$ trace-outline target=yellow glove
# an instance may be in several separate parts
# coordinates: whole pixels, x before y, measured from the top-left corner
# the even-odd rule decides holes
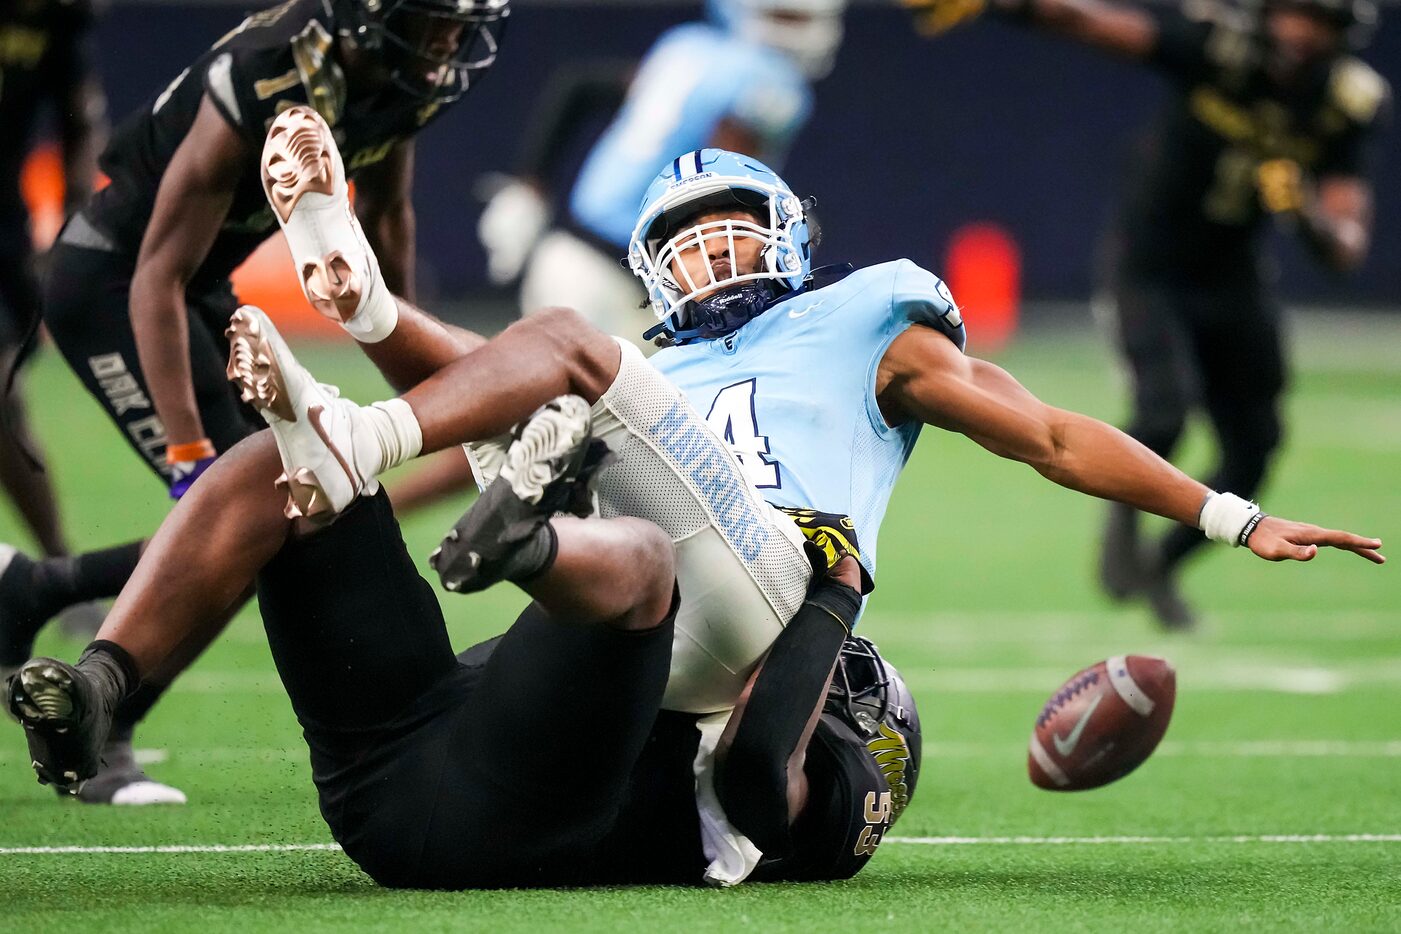
[[[829,572],[842,558],[850,556],[860,560],[861,555],[854,523],[847,515],[824,513],[810,508],[776,507],[791,518],[805,537],[805,546],[810,560],[819,575]],[[861,593],[869,593],[875,585],[863,565],[860,571],[862,584]]]
[[[902,5],[914,12],[916,27],[921,34],[927,36],[938,36],[948,31],[958,24],[975,18],[982,13],[987,4],[987,0],[901,0]]]
[[[1257,185],[1262,205],[1268,211],[1275,214],[1300,212],[1305,204],[1302,168],[1292,159],[1277,158],[1261,162],[1257,168]]]

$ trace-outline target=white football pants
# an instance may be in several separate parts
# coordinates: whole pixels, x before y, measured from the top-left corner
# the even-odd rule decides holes
[[[800,532],[790,518],[767,503],[744,479],[744,473],[725,442],[713,432],[680,391],[648,363],[636,348],[619,339],[623,351],[619,374],[593,409],[593,433],[607,442],[617,459],[599,476],[598,493],[602,517],[641,517],[661,527],[673,540],[681,599],[664,708],[695,713],[710,713],[732,708],[754,667],[804,601],[812,573]],[[468,453],[480,485],[491,482],[500,468],[500,442],[471,445]]]

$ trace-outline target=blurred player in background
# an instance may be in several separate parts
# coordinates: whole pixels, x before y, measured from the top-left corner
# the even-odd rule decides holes
[[[94,13],[88,0],[10,0],[0,7],[0,392],[5,393],[0,401],[0,481],[43,554],[52,558],[69,553],[52,486],[44,470],[29,459],[39,456],[39,446],[28,426],[22,384],[17,372],[30,348],[25,345],[40,317],[39,291],[35,275],[29,212],[21,194],[21,176],[39,118],[46,108],[52,111],[63,163],[65,216],[81,205],[90,194],[97,171],[97,156],[106,138],[105,98],[94,70],[91,34]],[[100,624],[103,610],[99,604],[81,603],[65,612],[64,625],[90,636]],[[15,660],[0,625],[0,672]],[[0,574],[15,552],[8,546],[0,546]]]
[[[293,104],[310,104],[335,127],[358,187],[357,211],[386,261],[381,287],[412,296],[415,246],[411,192],[414,136],[468,91],[494,60],[509,0],[290,0],[249,17],[118,127],[100,162],[112,181],[69,220],[54,247],[44,295],[44,318],[68,363],[176,500],[182,496],[220,453],[262,425],[256,414],[242,405],[223,375],[227,348],[223,332],[237,304],[227,276],[278,228],[261,181],[259,159],[268,124]],[[0,665],[22,662],[37,629],[59,608],[77,600],[116,595],[137,564],[143,542],[133,542],[58,565],[15,556],[0,578],[1,628],[12,653]],[[84,788],[83,799],[95,803],[146,803],[184,800],[180,793],[148,781],[131,759],[131,730],[174,678],[223,627],[211,621],[210,630],[183,646],[119,713],[106,771]],[[315,279],[314,293],[331,302],[346,270],[333,262],[301,273]]]
[[[490,278],[503,284],[522,274],[521,303],[524,314],[550,306],[572,307],[605,332],[624,336],[650,351],[639,335],[655,322],[643,306],[644,295],[619,258],[626,253],[640,202],[660,163],[676,154],[711,147],[745,153],[780,167],[812,109],[811,84],[830,73],[841,40],[844,0],[707,0],[707,21],[684,24],[665,32],[637,66],[576,66],[557,77],[536,115],[518,174],[496,193],[481,216],[478,232],[488,253]],[[617,110],[622,107],[590,152],[570,190],[565,217],[547,234],[551,180],[572,130],[592,112]]]
[[[565,66],[552,78],[527,132],[521,166],[494,192],[479,221],[478,234],[488,255],[488,277],[501,286],[522,277],[520,300],[523,315],[548,307],[570,307],[606,333],[624,336],[649,354],[654,345],[640,335],[656,322],[645,306],[645,296],[623,263],[640,201],[659,164],[677,153],[711,147],[746,153],[780,167],[812,109],[812,84],[831,72],[843,33],[842,16],[847,0],[706,0],[707,21],[680,25],[662,35],[640,63],[595,61]],[[469,487],[472,478],[465,462],[452,451],[433,459],[394,485],[395,502],[401,512],[431,503]],[[591,150],[570,190],[564,217],[550,230],[553,176],[572,136],[592,116],[617,113]]]
[[[1191,408],[1203,407],[1220,442],[1220,462],[1209,486],[1254,496],[1281,439],[1280,396],[1287,380],[1279,312],[1259,240],[1269,217],[1298,234],[1326,267],[1343,273],[1359,267],[1368,252],[1372,225],[1371,149],[1389,109],[1390,90],[1384,79],[1349,51],[1365,44],[1377,20],[1373,0],[1265,0],[1258,10],[1190,0],[1182,8],[1115,5],[1095,0],[990,0],[989,13],[1151,65],[1168,77],[1177,90],[1136,161],[1136,175],[1115,228],[1113,290],[1119,345],[1133,376],[1133,414],[1127,431],[1163,457],[1172,455]],[[1104,536],[1100,568],[1101,585],[1116,599],[1143,596],[1164,628],[1191,628],[1196,615],[1177,589],[1178,568],[1202,539],[1189,525],[1174,526],[1158,543],[1140,544],[1135,510],[1114,504]],[[982,9],[985,0],[911,0],[931,30],[939,31]]]

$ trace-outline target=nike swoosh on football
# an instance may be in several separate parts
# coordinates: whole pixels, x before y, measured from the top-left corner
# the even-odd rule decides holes
[[[1063,738],[1057,734],[1053,734],[1053,740],[1056,750],[1062,757],[1069,756],[1078,744],[1081,736],[1090,718],[1099,704],[1103,699],[1103,694],[1097,696],[1091,704],[1086,709],[1068,735]]]

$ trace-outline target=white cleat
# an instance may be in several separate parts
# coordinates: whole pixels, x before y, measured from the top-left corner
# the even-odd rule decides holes
[[[340,398],[336,387],[318,383],[297,361],[267,315],[251,305],[237,309],[226,332],[231,347],[227,376],[238,385],[243,400],[259,409],[274,433],[285,471],[276,484],[288,493],[286,516],[328,523],[362,494],[373,494],[378,490],[373,453],[373,431],[360,424],[364,417],[359,405]]]
[[[183,805],[187,803],[187,796],[179,789],[151,779],[142,769],[138,762],[139,754],[135,752],[129,742],[109,742],[102,748],[102,769],[79,788],[74,797],[86,804],[122,806]]]
[[[344,166],[330,127],[313,108],[300,104],[275,117],[267,135],[261,159],[261,176],[264,190],[287,240],[303,292],[312,307],[341,325],[359,340],[378,340],[387,336],[385,314],[388,305],[390,331],[397,316],[393,299],[384,283],[377,262],[351,206]]]
[[[178,789],[153,781],[137,781],[116,791],[110,801],[111,805],[124,806],[174,805],[183,805],[187,803],[187,796]]]

